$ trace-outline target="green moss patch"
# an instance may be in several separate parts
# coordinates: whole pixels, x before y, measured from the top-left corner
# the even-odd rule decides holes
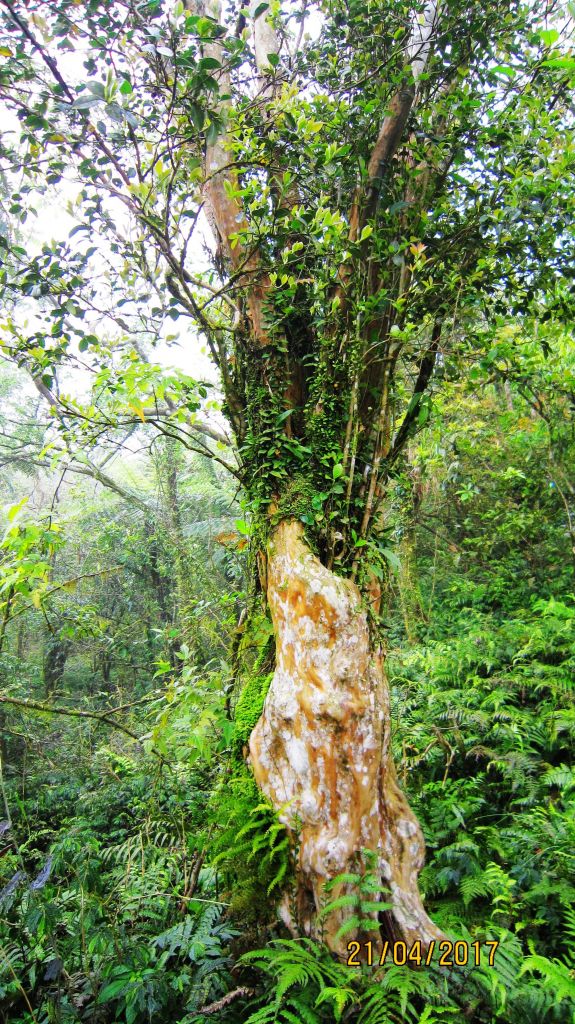
[[[238,699],[235,709],[235,736],[238,742],[242,744],[247,743],[251,732],[255,726],[261,715],[266,697],[273,677],[273,672],[265,675],[256,675],[250,678],[244,687]]]

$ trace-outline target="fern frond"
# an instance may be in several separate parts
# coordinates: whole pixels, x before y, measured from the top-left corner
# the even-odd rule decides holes
[[[361,874],[351,873],[343,873],[336,876],[325,884],[325,890],[328,891],[337,886],[345,884],[352,885],[359,885],[362,879]]]
[[[336,938],[341,938],[353,931],[370,929],[370,920],[362,918],[357,915],[353,915],[345,920],[336,933]],[[372,921],[371,923],[379,930],[379,923]]]
[[[245,1024],[268,1024],[277,1020],[277,1010],[275,1005],[265,1005],[254,1012],[246,1019]]]
[[[340,1021],[343,1013],[347,1005],[356,999],[356,994],[353,989],[346,987],[340,987],[326,986],[320,993],[317,998],[315,1005],[316,1007],[326,1002],[330,1002],[333,1006],[334,1016],[336,1022]]]
[[[318,915],[318,919],[322,920],[327,916],[336,910],[357,905],[357,897],[352,894],[344,894],[331,901],[322,909]]]
[[[575,1010],[575,976],[573,971],[564,963],[556,958],[550,959],[540,955],[532,955],[526,958],[520,970],[519,974],[538,972],[542,977],[542,985],[544,989],[549,989],[553,994],[554,999],[560,1002],[566,999],[572,1002]]]
[[[567,957],[567,961],[572,961],[575,954],[575,910],[570,906],[566,906],[564,909],[564,929],[569,946],[569,953]]]

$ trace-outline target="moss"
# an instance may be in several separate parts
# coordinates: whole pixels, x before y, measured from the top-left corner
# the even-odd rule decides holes
[[[236,630],[236,646],[234,660],[234,673],[236,682],[233,703],[237,703],[240,693],[247,679],[257,675],[263,675],[273,670],[275,663],[275,641],[273,625],[269,616],[257,607],[258,602],[252,599],[251,608],[243,621]]]
[[[273,673],[269,673],[265,675],[255,675],[250,678],[244,687],[238,699],[235,709],[235,737],[242,745],[247,743],[251,732],[260,718]]]
[[[286,885],[291,885],[292,865],[287,830],[278,823],[277,815],[259,791],[253,776],[244,762],[235,764],[232,771],[227,773],[212,795],[207,818],[211,822],[210,861],[217,869],[224,886],[224,898],[230,905],[230,915],[244,927],[267,923],[274,917],[275,903]]]
[[[274,524],[282,520],[295,518],[299,519],[303,516],[309,514],[312,499],[317,492],[317,487],[312,480],[300,473],[295,475],[285,484],[274,515]]]

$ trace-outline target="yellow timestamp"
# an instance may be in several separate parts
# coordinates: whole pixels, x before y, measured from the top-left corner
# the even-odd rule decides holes
[[[403,941],[385,941],[381,950],[371,941],[360,943],[356,941],[349,942],[347,946],[347,966],[360,967],[364,964],[368,966],[383,966],[387,961],[396,965],[430,966],[435,957],[439,966],[446,967],[471,965],[477,967],[486,962],[489,967],[494,967],[495,955],[499,942],[494,940],[483,942],[475,941],[470,943],[463,940],[454,941],[444,940],[440,941],[432,940],[427,947],[419,941],[415,941],[410,947]]]

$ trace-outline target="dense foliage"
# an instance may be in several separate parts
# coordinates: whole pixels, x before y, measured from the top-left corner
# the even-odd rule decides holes
[[[570,318],[572,312],[573,218],[570,86],[573,74],[570,14],[559,5],[548,5],[544,21],[536,5],[505,0],[406,6],[403,1],[259,5],[249,12],[237,4],[117,0],[105,6],[95,0],[40,3],[32,21],[20,0],[3,0],[2,49],[8,60],[0,75],[0,98],[14,127],[3,146],[6,206],[12,229],[0,236],[8,258],[1,278],[9,314],[4,327],[4,350],[27,372],[55,415],[52,457],[74,465],[79,443],[87,456],[96,439],[144,418],[189,447],[208,449],[242,479],[254,515],[265,522],[272,499],[284,517],[306,502],[305,527],[327,565],[365,582],[381,549],[380,522],[387,479],[410,434],[428,418],[433,367],[454,348],[460,323],[483,351],[491,350],[493,315],[504,313]],[[219,373],[225,414],[235,434],[236,462],[205,441],[207,382],[199,376],[166,375],[144,357],[138,339],[164,337],[173,320],[200,330]],[[22,245],[18,235],[56,189],[71,218],[66,234],[40,246]],[[58,385],[58,368],[77,358],[96,380],[89,403]],[[214,250],[205,259],[205,216],[214,236]]]
[[[499,939],[494,967],[346,967],[312,944],[287,939],[273,922],[274,894],[289,875],[283,830],[242,768],[241,749],[263,701],[269,632],[263,619],[255,637],[237,633],[236,644],[254,645],[255,681],[236,701],[237,722],[229,722],[229,666],[214,643],[213,618],[233,629],[246,555],[218,545],[202,548],[213,508],[213,491],[200,465],[190,464],[180,503],[185,549],[196,575],[184,619],[154,632],[153,646],[141,654],[150,602],[158,621],[157,592],[144,570],[154,536],[137,530],[138,517],[117,497],[101,493],[95,510],[84,487],[62,494],[59,511],[64,537],[51,578],[64,580],[72,565],[110,550],[122,573],[115,577],[116,613],[112,616],[108,592],[87,579],[42,598],[42,608],[65,625],[69,648],[52,706],[107,714],[108,721],[78,719],[3,705],[3,786],[12,826],[3,833],[1,906],[3,1019],[11,1024],[35,1021],[167,1022],[232,1021],[502,1021],[566,1021],[575,1013],[571,949],[575,923],[573,712],[575,593],[565,496],[572,495],[573,420],[569,400],[558,393],[557,380],[569,387],[572,355],[538,357],[527,334],[523,350],[544,418],[512,378],[485,384],[494,367],[479,367],[478,387],[447,382],[437,391],[435,418],[412,445],[393,489],[394,525],[388,540],[395,564],[383,614],[389,647],[397,767],[424,827],[428,854],[422,882],[429,911],[449,936],[470,941]],[[45,702],[42,610],[21,590],[28,611],[8,625],[2,659],[3,695]],[[7,525],[3,570],[8,580],[15,534],[41,548],[47,524],[39,509],[34,523],[25,505]],[[217,595],[207,587],[223,556],[231,565]],[[172,608],[179,578],[165,572],[166,606]],[[419,602],[407,601],[402,587],[417,579]],[[142,487],[153,488],[153,464],[142,465]],[[109,708],[123,706],[112,718],[140,740],[110,727]],[[172,565],[176,554],[164,533],[163,560]],[[108,678],[104,681],[100,651],[109,648]],[[229,494],[229,537],[235,515]]]
[[[120,0],[0,0],[0,99],[7,126],[0,142],[0,398],[0,1024],[257,1024],[464,1024],[575,1023],[575,765],[573,761],[575,650],[575,357],[570,323],[573,307],[572,7],[501,0],[406,4],[401,0],[253,4]],[[424,830],[428,856],[419,880],[428,913],[462,955],[444,959],[414,945],[402,962],[379,961],[379,946],[398,924],[375,849],[354,849],[349,872],[328,880],[313,911],[320,935],[291,935],[285,921],[298,921],[299,815],[264,798],[249,767],[246,748],[273,684],[277,650],[266,576],[267,547],[283,521],[295,523],[312,559],[358,601],[372,666],[386,654],[392,710],[381,735],[391,738],[398,777]],[[345,911],[339,934],[365,936],[361,965],[354,967],[327,945],[330,915]],[[389,821],[407,842],[411,821]],[[381,787],[394,780],[387,760]]]

